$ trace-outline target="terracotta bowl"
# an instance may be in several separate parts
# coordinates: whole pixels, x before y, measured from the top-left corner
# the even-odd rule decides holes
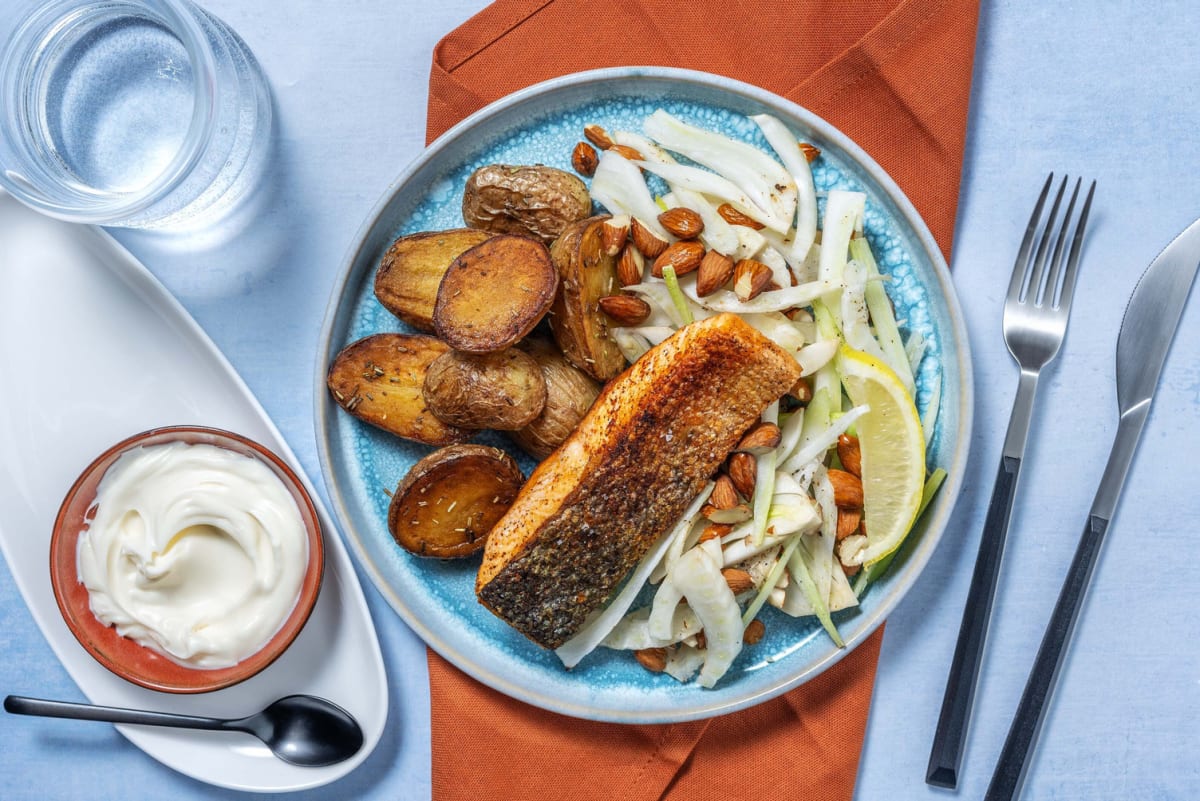
[[[50,575],[56,601],[69,628],[87,652],[111,672],[132,683],[154,690],[184,694],[208,692],[242,682],[266,668],[288,648],[308,620],[319,594],[324,564],[323,536],[312,501],[296,475],[279,457],[257,443],[233,433],[212,428],[181,426],[156,429],[137,434],[111,447],[88,466],[67,493],[55,521],[50,548]],[[124,636],[98,620],[90,610],[88,589],[77,579],[76,548],[78,536],[95,514],[94,504],[98,486],[107,469],[124,453],[138,447],[177,442],[218,446],[261,461],[280,478],[295,499],[307,532],[309,559],[298,601],[282,627],[262,649],[232,667],[213,669],[188,668]]]

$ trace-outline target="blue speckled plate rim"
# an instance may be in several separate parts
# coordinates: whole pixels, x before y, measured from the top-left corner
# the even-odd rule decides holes
[[[316,361],[314,394],[316,439],[322,474],[333,509],[358,561],[390,605],[426,644],[467,674],[502,693],[541,708],[579,718],[639,724],[677,722],[705,718],[753,706],[807,682],[836,663],[875,631],[919,577],[941,538],[961,490],[973,424],[974,390],[968,334],[948,268],[934,239],[914,207],[888,174],[861,148],[827,121],[786,99],[740,81],[696,71],[661,67],[620,67],[576,73],[528,87],[491,104],[464,119],[432,143],[389,186],[358,231],[341,268],[325,314]],[[948,309],[960,377],[958,417],[946,482],[922,522],[923,532],[913,548],[897,562],[904,570],[857,620],[844,649],[832,649],[773,687],[745,692],[696,692],[677,708],[650,711],[618,707],[593,706],[550,695],[489,668],[473,656],[458,649],[411,610],[370,555],[357,534],[341,488],[334,474],[331,416],[337,412],[325,388],[326,369],[335,353],[333,335],[345,311],[346,288],[358,285],[372,264],[362,253],[371,246],[372,233],[380,226],[393,202],[413,176],[434,161],[460,137],[486,125],[492,119],[536,99],[593,84],[620,82],[621,94],[637,94],[638,82],[683,82],[744,98],[817,131],[843,151],[883,192],[900,213],[934,271],[939,292]]]

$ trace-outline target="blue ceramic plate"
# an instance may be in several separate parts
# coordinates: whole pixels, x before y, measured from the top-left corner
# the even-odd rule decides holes
[[[397,235],[461,226],[462,185],[473,170],[488,163],[541,163],[570,170],[570,155],[586,123],[596,122],[608,129],[641,130],[641,121],[657,108],[767,147],[746,115],[765,112],[779,117],[802,139],[814,143],[823,153],[813,166],[817,189],[848,188],[867,193],[866,231],[904,326],[923,333],[930,345],[919,374],[919,407],[929,406],[937,376],[941,377],[940,409],[928,458],[949,472],[947,482],[886,576],[866,592],[859,608],[835,616],[849,650],[870,634],[917,579],[943,532],[961,483],[971,428],[972,384],[966,333],[944,260],[917,213],[890,178],[857,146],[832,126],[796,105],[749,85],[706,74],[657,68],[630,68],[577,74],[532,87],[481,110],[440,138],[395,182],[369,218],[348,257],[327,311],[317,369],[316,409],[321,462],[335,512],[368,575],[405,621],[434,649],[469,674],[500,691],[543,708],[583,718],[641,723],[695,719],[748,707],[809,680],[844,656],[813,619],[792,619],[767,608],[765,640],[746,650],[714,690],[706,690],[643,670],[629,654],[600,649],[572,671],[565,671],[555,655],[534,645],[475,602],[473,583],[479,560],[440,561],[416,558],[396,547],[385,526],[390,492],[426,449],[358,422],[334,405],[323,384],[327,366],[342,347],[368,334],[405,328],[373,298],[373,275],[384,252]],[[518,453],[501,435],[487,434],[482,439]]]

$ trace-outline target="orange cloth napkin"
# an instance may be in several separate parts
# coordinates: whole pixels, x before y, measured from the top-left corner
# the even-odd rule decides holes
[[[435,49],[431,73],[427,135],[431,140],[475,110],[522,87],[571,72],[610,66],[651,64],[696,69],[740,79],[797,102],[840,128],[876,159],[909,196],[948,258],[957,204],[978,11],[977,0],[682,0],[498,0],[444,38]],[[481,685],[430,652],[433,796],[436,801],[728,799],[769,798],[849,799],[853,794],[881,638],[881,630],[819,677],[786,694],[751,709],[710,720],[666,725],[638,726],[579,721],[524,705]]]

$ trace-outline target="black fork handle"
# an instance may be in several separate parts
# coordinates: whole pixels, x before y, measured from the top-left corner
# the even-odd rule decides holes
[[[989,626],[994,597],[1021,465],[1020,458],[1004,456],[1001,460],[987,514],[937,726],[926,775],[926,783],[952,789],[956,786]]]

